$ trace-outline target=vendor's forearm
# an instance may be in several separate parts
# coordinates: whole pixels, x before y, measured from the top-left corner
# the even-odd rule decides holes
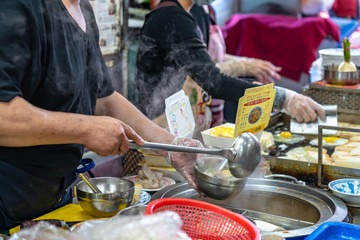
[[[229,54],[225,54],[224,61],[238,60],[245,61],[250,59],[252,58],[242,57],[238,56]]]
[[[223,73],[229,76],[236,77],[247,76],[251,76],[250,71],[251,63],[252,59],[250,58],[240,57],[226,54],[225,57],[225,61],[221,63],[217,63],[216,65],[220,70]]]
[[[0,102],[0,146],[15,147],[40,145],[55,144],[78,143],[83,144],[83,138],[87,131],[91,130],[86,128],[90,126],[89,121],[92,116],[68,113],[56,112],[47,111],[36,107],[29,103],[21,97],[17,97],[9,102]]]
[[[146,141],[159,142],[169,143],[173,140],[174,136],[164,129],[160,127],[150,120],[144,115],[131,103],[119,93],[115,92],[110,96],[102,99],[98,99],[97,104],[96,111],[96,115],[104,115],[113,117],[118,119],[129,125],[131,127]]]

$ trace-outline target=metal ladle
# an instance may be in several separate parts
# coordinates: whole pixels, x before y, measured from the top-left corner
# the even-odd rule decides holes
[[[244,133],[235,139],[235,140],[231,148],[216,149],[204,148],[190,147],[167,144],[146,142],[141,146],[136,144],[132,141],[129,141],[130,149],[142,149],[159,150],[181,152],[198,153],[221,156],[225,157],[228,160],[229,168],[233,176],[237,178],[244,178],[249,176],[255,169],[258,165],[261,159],[260,143],[254,135],[250,133]]]

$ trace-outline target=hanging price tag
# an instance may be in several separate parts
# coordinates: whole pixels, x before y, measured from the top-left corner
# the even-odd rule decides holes
[[[239,99],[238,109],[237,112],[235,125],[234,138],[238,137],[240,135],[244,132],[249,132],[254,134],[263,130],[267,127],[272,109],[276,91],[273,86],[273,84],[266,85],[252,88],[246,90],[244,96]]]
[[[166,104],[165,112],[170,132],[176,136],[179,136],[192,138],[195,126],[195,122],[193,116],[193,115],[188,96],[187,97],[182,89],[180,91],[172,95],[165,100],[165,106]]]

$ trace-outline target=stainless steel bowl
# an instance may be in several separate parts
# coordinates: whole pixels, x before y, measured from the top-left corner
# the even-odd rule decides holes
[[[357,67],[357,71],[351,71],[347,72],[337,71],[338,67],[339,66],[334,64],[332,65],[323,67],[324,77],[325,81],[330,84],[339,85],[354,85],[360,83],[360,71],[359,67]]]
[[[88,186],[84,181],[79,182],[76,187],[76,195],[79,203],[83,210],[95,217],[110,217],[115,215],[121,210],[131,205],[134,193],[134,183],[131,181],[125,179],[113,177],[99,177],[97,178],[92,178],[91,180],[94,185],[99,188],[102,193],[94,193]]]
[[[216,171],[216,167],[225,159],[221,157],[211,156],[206,156],[204,162],[204,166],[199,166],[195,163],[195,179],[198,186],[201,191],[205,193],[209,197],[215,199],[221,200],[234,197],[242,191],[246,184],[247,178],[237,178],[233,177],[227,178],[220,178],[211,176],[205,172]],[[229,168],[225,168],[226,171]]]

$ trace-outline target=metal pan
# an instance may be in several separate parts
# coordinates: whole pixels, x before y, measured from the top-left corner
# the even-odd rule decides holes
[[[269,162],[271,172],[277,174],[284,174],[293,176],[300,180],[304,181],[313,186],[317,186],[318,180],[318,164],[295,160],[267,156],[265,157]],[[344,178],[360,178],[360,169],[350,168],[337,166],[327,165],[322,165],[322,184],[326,185],[333,180]]]
[[[357,66],[357,71],[345,72],[337,71],[338,67],[339,66],[334,64],[332,65],[323,67],[324,77],[325,81],[330,84],[339,85],[354,85],[360,83],[360,67]]]

